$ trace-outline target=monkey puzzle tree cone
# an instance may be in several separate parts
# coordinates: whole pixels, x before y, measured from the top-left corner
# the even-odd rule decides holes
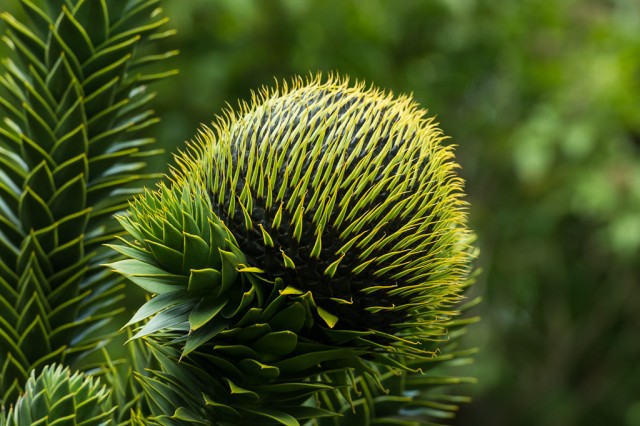
[[[473,253],[473,233],[468,229],[462,181],[457,175],[452,148],[442,144],[444,137],[435,122],[408,97],[400,97],[335,78],[312,78],[254,95],[251,103],[241,105],[239,113],[229,110],[209,128],[203,128],[188,149],[176,157],[169,182],[135,200],[120,221],[132,238],[114,248],[129,258],[109,265],[155,296],[142,306],[131,322],[146,320],[137,333],[166,348],[155,350],[164,366],[156,382],[147,382],[147,389],[160,398],[163,379],[188,389],[206,375],[211,387],[203,403],[216,414],[199,413],[197,401],[179,403],[191,408],[187,416],[255,422],[251,414],[273,421],[274,411],[293,418],[300,403],[291,393],[282,398],[270,386],[285,385],[295,393],[306,387],[311,376],[329,378],[334,388],[348,388],[350,370],[377,375],[378,369],[366,365],[371,360],[390,367],[410,370],[408,360],[431,359],[438,347],[427,342],[446,340],[447,328],[466,287]],[[190,379],[169,366],[166,360],[180,358],[195,375]],[[251,406],[237,400],[249,398]]]
[[[242,106],[240,113],[229,112],[209,129],[203,129],[189,152],[177,159],[176,182],[198,179],[205,183],[215,213],[233,234],[249,265],[261,269],[268,280],[282,279],[292,295],[311,293],[318,313],[327,335],[341,341],[349,330],[368,333],[368,340],[392,351],[410,351],[420,340],[442,334],[441,323],[448,320],[454,305],[460,300],[461,288],[470,270],[472,233],[468,231],[462,181],[456,174],[452,148],[441,144],[444,137],[432,119],[408,97],[398,97],[331,77],[328,82],[312,79],[255,95],[251,104]]]

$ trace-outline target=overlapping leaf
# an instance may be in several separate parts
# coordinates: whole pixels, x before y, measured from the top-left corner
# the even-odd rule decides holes
[[[437,351],[437,356],[427,360],[407,359],[403,360],[413,371],[402,369],[381,372],[378,377],[362,374],[357,377],[355,383],[358,393],[346,393],[334,390],[326,391],[317,396],[315,405],[340,414],[340,417],[329,419],[317,418],[311,424],[319,426],[336,426],[356,424],[366,425],[381,424],[410,426],[450,424],[461,405],[471,400],[469,396],[452,394],[450,388],[454,385],[458,393],[464,390],[459,386],[475,383],[476,379],[472,377],[460,376],[456,370],[473,362],[472,355],[476,353],[475,348],[460,348],[459,338],[467,332],[466,327],[478,321],[477,317],[450,320],[446,325],[448,332],[439,342],[422,342],[427,350]],[[466,312],[480,302],[478,298],[459,307],[462,312]]]

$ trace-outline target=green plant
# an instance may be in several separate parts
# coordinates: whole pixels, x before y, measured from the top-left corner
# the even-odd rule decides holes
[[[80,373],[71,374],[68,368],[54,364],[45,367],[36,378],[34,370],[24,387],[24,394],[19,397],[14,407],[10,409],[6,417],[0,412],[0,426],[65,425],[76,425],[97,426],[111,424],[116,407],[112,406],[107,388],[100,384],[100,380]]]
[[[468,352],[455,349],[455,340],[470,320],[458,320],[463,292],[470,283],[473,235],[468,228],[461,180],[456,174],[452,148],[441,144],[443,137],[435,122],[408,97],[397,97],[337,78],[295,79],[290,87],[260,93],[237,114],[230,110],[178,156],[168,182],[133,199],[127,212],[122,211],[145,177],[143,159],[154,153],[144,133],[155,121],[144,86],[171,73],[139,74],[138,68],[175,54],[143,54],[138,48],[172,33],[158,31],[165,23],[157,0],[20,1],[32,24],[29,28],[8,13],[2,15],[8,26],[6,40],[21,62],[6,59],[2,84],[8,97],[0,99],[5,114],[0,133],[0,307],[0,403],[10,408],[0,419],[7,424],[119,423],[146,424],[318,424],[420,424],[449,415],[464,398],[434,394],[433,386],[470,381],[433,374],[433,365],[467,361]],[[149,298],[127,325],[140,324],[129,341],[131,364],[125,376],[105,346],[116,335],[107,322],[121,310],[120,278],[104,268],[105,264],[148,292]],[[54,366],[62,363],[100,377],[112,390],[111,397],[91,379]],[[115,212],[125,232],[111,219]]]
[[[202,130],[198,139],[178,158],[169,184],[134,200],[127,215],[118,218],[133,240],[112,247],[128,258],[109,266],[155,296],[146,303],[131,320],[132,324],[150,317],[134,337],[148,336],[154,343],[163,369],[147,384],[158,416],[177,406],[183,410],[175,416],[217,420],[225,424],[273,422],[296,425],[295,418],[305,418],[299,406],[314,395],[317,409],[327,404],[320,395],[337,389],[348,402],[356,388],[356,375],[383,387],[379,379],[389,370],[395,374],[418,373],[438,352],[438,341],[444,341],[468,277],[473,236],[467,229],[460,179],[455,176],[451,148],[441,145],[441,132],[412,101],[331,78],[323,84],[319,79],[295,80],[290,88],[264,92],[238,114],[231,111],[211,129]],[[323,414],[306,407],[311,418]],[[181,390],[172,392],[166,381]],[[401,385],[399,397],[407,398]]]
[[[0,406],[15,399],[31,372],[54,362],[80,367],[83,357],[105,343],[114,330],[106,325],[122,309],[119,305],[122,297],[119,279],[99,265],[114,256],[102,246],[119,232],[111,216],[126,206],[128,197],[139,192],[142,180],[149,177],[144,171],[144,158],[157,152],[149,147],[153,140],[142,133],[157,120],[147,106],[154,95],[145,91],[145,85],[167,75],[145,73],[146,65],[173,54],[149,55],[140,50],[147,42],[170,34],[159,31],[167,22],[159,10],[159,1],[130,0],[126,1],[39,1],[21,0],[21,4],[32,25],[27,26],[8,13],[1,14],[8,27],[4,39],[18,60],[4,59],[5,72],[0,78],[3,94],[0,100],[3,116],[0,131]]]

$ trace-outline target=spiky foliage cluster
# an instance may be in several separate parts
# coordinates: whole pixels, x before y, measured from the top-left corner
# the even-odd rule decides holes
[[[148,407],[141,387],[136,377],[146,375],[145,369],[153,368],[157,366],[156,360],[141,340],[136,340],[125,345],[126,352],[115,357],[111,354],[107,347],[101,348],[102,358],[96,368],[89,369],[89,373],[94,377],[98,377],[110,391],[112,403],[117,408],[114,414],[115,424],[130,426],[137,417],[144,417],[148,412]],[[127,328],[127,335],[131,337],[131,330]]]
[[[0,426],[71,425],[102,426],[113,423],[113,416],[115,409],[111,403],[107,389],[101,385],[100,380],[78,373],[71,374],[70,370],[60,365],[53,364],[45,367],[37,377],[33,370],[24,388],[24,392],[18,399],[15,406],[11,407],[5,417],[4,413],[0,413]]]
[[[53,362],[72,362],[95,347],[105,336],[100,330],[118,309],[118,279],[99,266],[113,254],[100,248],[118,232],[112,223],[112,215],[124,207],[129,196],[139,191],[144,158],[154,152],[148,146],[154,140],[139,135],[157,120],[147,106],[153,95],[145,92],[145,85],[167,74],[147,74],[142,67],[169,55],[141,55],[139,50],[148,40],[169,35],[160,31],[167,21],[158,10],[159,0],[19,0],[31,24],[24,24],[6,12],[0,15],[8,27],[4,39],[18,60],[3,59],[4,73],[0,78],[2,119],[0,123],[0,405],[15,398],[29,376],[29,371]]]
[[[476,348],[460,348],[459,338],[467,332],[466,326],[479,321],[478,316],[459,319],[454,319],[445,324],[448,332],[446,342],[423,341],[424,349],[438,352],[437,356],[429,359],[408,359],[403,361],[413,371],[405,370],[395,371],[381,370],[375,381],[371,375],[359,375],[354,385],[358,392],[345,397],[344,393],[334,390],[321,392],[316,398],[316,404],[341,415],[339,417],[315,419],[312,424],[320,426],[335,426],[359,424],[365,425],[380,424],[411,426],[436,425],[453,418],[459,409],[459,404],[471,401],[469,396],[453,394],[450,387],[475,383],[475,377],[462,377],[455,374],[457,368],[473,363],[472,355],[476,353]],[[458,307],[462,313],[481,302],[479,297]],[[473,284],[471,278],[467,284]]]
[[[352,348],[338,348],[314,341],[307,336],[315,320],[313,313],[318,310],[311,294],[301,294],[284,286],[283,280],[269,281],[261,278],[263,271],[248,265],[233,236],[213,212],[206,188],[197,178],[169,187],[161,184],[159,192],[149,192],[132,204],[129,215],[120,217],[121,224],[135,240],[112,247],[129,258],[110,264],[112,268],[155,296],[142,306],[129,323],[135,323],[152,317],[140,327],[134,338],[146,337],[162,367],[152,378],[141,378],[156,424],[178,424],[182,421],[216,421],[222,424],[271,424],[275,417],[287,421],[331,415],[318,407],[300,407],[313,393],[334,388],[321,383],[309,383],[309,378],[322,374],[344,374],[356,364],[363,351]]]
[[[159,424],[181,424],[193,421],[227,424],[299,424],[298,419],[319,418],[355,405],[374,407],[379,401],[389,407],[389,399],[376,399],[394,376],[403,384],[393,386],[399,393],[394,415],[402,417],[402,409],[429,405],[419,402],[420,393],[404,394],[412,388],[408,373],[418,374],[440,348],[468,281],[472,234],[467,228],[461,181],[455,174],[452,149],[441,144],[442,134],[409,97],[400,98],[342,80],[313,78],[273,91],[265,90],[237,114],[230,111],[210,129],[204,129],[186,152],[179,156],[169,184],[136,199],[120,221],[132,238],[113,248],[129,258],[109,266],[154,295],[130,322],[145,321],[136,336],[145,336],[162,366],[152,378],[143,381]],[[374,384],[378,389],[359,402],[353,400],[359,389]]]
[[[215,124],[214,130],[204,129],[192,153],[179,159],[178,182],[197,176],[205,182],[213,208],[237,240],[250,265],[264,270],[267,279],[279,279],[302,293],[310,292],[332,331],[319,330],[329,336],[336,331],[356,331],[364,333],[356,340],[379,351],[407,355],[428,355],[420,348],[421,342],[441,336],[462,291],[472,255],[469,245],[473,237],[467,228],[461,179],[456,176],[452,149],[441,144],[443,136],[431,119],[409,97],[398,97],[332,78],[323,84],[317,79],[295,81],[292,88],[262,92],[237,115],[232,112]]]

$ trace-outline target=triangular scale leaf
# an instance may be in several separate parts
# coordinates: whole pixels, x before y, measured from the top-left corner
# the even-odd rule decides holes
[[[49,203],[50,208],[54,218],[59,219],[63,218],[68,214],[84,210],[86,205],[86,187],[84,175],[79,175],[66,183],[55,192]]]
[[[127,257],[146,263],[151,264],[155,264],[155,258],[143,248],[124,242],[128,245],[104,244],[108,247]]]
[[[295,302],[290,306],[280,311],[273,316],[274,317],[265,319],[271,326],[274,331],[290,331],[297,334],[301,331],[306,321],[307,312],[300,302]]]
[[[280,375],[280,370],[276,367],[259,362],[253,359],[243,359],[238,362],[238,365],[243,372],[248,376],[253,378],[257,377],[269,379],[275,379]]]
[[[210,297],[202,298],[200,302],[192,311],[189,316],[190,329],[195,330],[199,329],[210,321],[224,308],[228,301],[226,298],[214,296],[215,297]]]
[[[150,293],[159,294],[173,292],[182,285],[186,285],[186,277],[167,274],[165,271],[154,266],[135,260],[127,259],[107,265],[120,274],[125,276],[130,280]]]
[[[56,139],[52,129],[48,126],[46,122],[32,107],[25,103],[23,105],[28,125],[28,135],[32,140],[37,141],[39,147],[40,147],[44,150],[49,151],[54,146]]]
[[[80,63],[84,63],[87,59],[93,55],[94,49],[91,41],[84,27],[77,20],[66,6],[63,6],[61,15],[56,25],[57,32],[62,39],[64,39],[67,45],[74,53]]]
[[[182,357],[186,356],[193,351],[197,349],[205,343],[218,334],[228,326],[228,322],[225,318],[218,316],[210,321],[204,326],[189,333],[181,355]]]
[[[25,231],[41,229],[51,225],[54,220],[53,216],[45,201],[40,198],[34,191],[29,188],[27,188],[22,195],[19,206],[19,214],[23,230]]]
[[[25,352],[28,352],[30,357],[37,359],[51,352],[51,347],[49,339],[50,331],[46,329],[40,316],[35,316],[34,320],[24,331],[18,343],[21,348],[24,348]]]
[[[52,196],[55,190],[55,185],[51,171],[46,163],[42,162],[34,168],[31,171],[25,178],[25,186],[31,188],[38,193],[38,194],[42,199],[47,200]]]
[[[189,281],[188,290],[190,294],[205,295],[209,295],[215,297],[217,297],[219,293],[222,281],[222,276],[220,272],[214,269],[202,269],[198,270],[191,270]]]
[[[258,353],[267,353],[279,356],[283,356],[289,354],[296,348],[297,342],[297,334],[290,331],[282,331],[270,333],[256,341],[252,346]]]
[[[113,86],[114,82],[122,79],[125,74],[126,67],[131,58],[131,55],[127,55],[101,69],[100,68],[94,73],[87,78],[83,86],[88,98],[95,92],[101,90],[105,86]]]
[[[288,414],[274,409],[260,407],[259,409],[250,409],[244,406],[243,409],[257,416],[267,418],[280,424],[286,426],[299,426],[299,422],[295,418]]]
[[[137,339],[158,331],[174,328],[185,323],[188,317],[189,305],[179,305],[167,309],[157,314],[138,331],[131,339]]]
[[[227,382],[231,394],[247,396],[251,398],[256,400],[260,397],[254,392],[243,388],[232,381],[226,378],[225,377],[225,381]]]
[[[343,359],[349,359],[364,352],[347,348],[341,348],[339,349],[332,349],[324,351],[318,351],[299,355],[276,363],[273,365],[288,373],[297,372],[308,369],[312,369],[321,363],[334,360]]]
[[[184,232],[184,246],[183,271],[186,273],[191,270],[196,269],[203,269],[208,267],[207,263],[209,256],[209,247],[205,241],[197,235],[191,234]]]
[[[68,159],[54,169],[53,174],[56,186],[61,187],[72,180],[81,177],[87,177],[89,170],[86,154],[80,154],[75,157]]]
[[[41,62],[40,58],[34,55],[33,51],[18,38],[13,31],[7,29],[7,38],[12,42],[15,51],[23,64],[28,64],[34,66],[35,69],[43,75],[47,72],[46,71],[45,65]]]
[[[45,82],[51,94],[57,99],[61,99],[63,95],[68,89],[71,82],[74,77],[69,71],[69,67],[67,65],[63,56],[59,56],[49,69],[48,73],[45,78]]]
[[[159,264],[163,268],[167,270],[168,272],[176,274],[183,274],[183,269],[184,255],[183,253],[161,244],[154,241],[147,241],[146,243],[153,254],[154,262]]]
[[[54,162],[50,155],[37,144],[25,135],[21,135],[22,139],[21,149],[21,153],[22,157],[28,166],[31,168],[35,167],[39,164],[44,161],[48,164],[50,168],[53,168]]]
[[[77,212],[69,214],[55,223],[54,226],[57,232],[58,244],[64,244],[76,238],[84,232],[88,223],[91,207]]]
[[[20,0],[21,4],[23,5],[23,9],[28,16],[40,35],[44,36],[49,29],[50,25],[52,25],[52,22],[43,10],[35,5],[31,0]]]
[[[84,100],[84,106],[88,117],[92,117],[104,110],[104,105],[109,105],[114,101],[118,85],[121,80],[117,75],[110,80],[104,81],[97,81],[97,84],[105,83],[102,85],[94,88]],[[114,129],[95,127],[91,127],[91,139],[97,135],[118,134],[122,134],[125,127],[117,125]],[[105,146],[111,146],[108,142]],[[102,153],[106,151],[103,147]],[[98,152],[94,151],[94,155]]]
[[[56,266],[57,269],[62,270],[82,262],[84,255],[84,245],[82,244],[83,236],[82,234],[76,238],[56,247],[49,255],[52,264]]]
[[[146,23],[150,20],[155,9],[159,7],[160,3],[158,0],[149,0],[145,1],[141,1],[136,4],[134,8],[129,9],[118,22],[113,23],[112,31],[121,31],[138,27]]]
[[[221,292],[226,292],[235,282],[236,278],[238,274],[237,267],[239,263],[236,256],[232,253],[221,249],[218,249],[222,259],[222,287]]]
[[[193,299],[193,298],[189,296],[182,290],[178,290],[173,292],[157,295],[145,303],[123,327],[123,328],[141,321],[151,316],[156,314],[160,311],[182,303],[186,303]]]
[[[84,110],[84,105],[81,99],[78,99],[75,104],[72,105],[59,120],[57,125],[54,130],[56,137],[62,137],[80,127],[85,125],[87,119]]]
[[[100,46],[106,39],[109,33],[109,28],[108,9],[105,0],[86,0],[79,1],[76,7],[73,11],[74,16],[88,35],[93,46]]]

